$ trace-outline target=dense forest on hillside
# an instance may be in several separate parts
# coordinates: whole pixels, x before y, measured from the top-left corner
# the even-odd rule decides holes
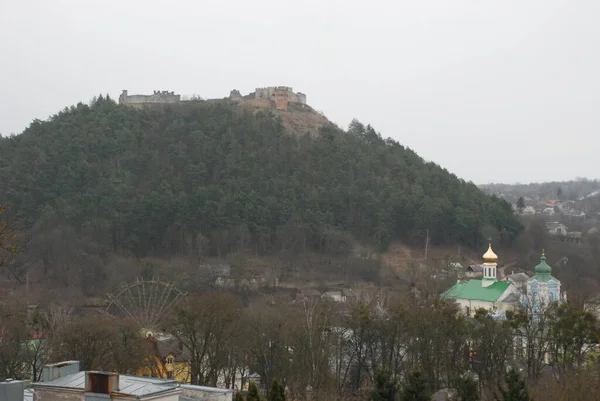
[[[462,243],[473,248],[483,243],[483,227],[494,227],[510,242],[521,228],[505,201],[482,193],[474,184],[465,182],[433,163],[427,163],[411,150],[390,139],[383,139],[373,128],[354,121],[346,132],[332,125],[316,136],[286,134],[278,118],[267,110],[251,114],[229,105],[200,102],[141,110],[119,106],[111,98],[99,97],[88,105],[82,103],[65,109],[47,121],[34,121],[22,134],[0,139],[0,203],[6,203],[19,215],[31,235],[34,250],[45,263],[50,256],[43,252],[58,241],[98,256],[114,252],[144,256],[163,256],[192,251],[208,255],[222,255],[241,249],[253,250],[259,253],[285,248],[344,253],[357,241],[385,249],[391,240],[400,239],[410,244],[423,244],[428,230],[432,244]]]

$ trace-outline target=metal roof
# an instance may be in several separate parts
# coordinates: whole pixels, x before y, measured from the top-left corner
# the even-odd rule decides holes
[[[210,387],[195,385],[180,384],[179,387],[183,389],[187,389],[189,390],[207,392],[225,394],[232,393],[235,391],[232,389],[226,389],[222,388]]]
[[[523,273],[513,273],[515,274],[511,274],[505,277],[507,280],[511,280],[515,282],[526,282],[529,278],[529,276],[527,274]]]
[[[482,280],[471,280],[465,283],[458,283],[453,286],[442,294],[444,297],[461,299],[478,300],[490,302],[496,302],[510,285],[510,283],[497,281],[487,287],[482,287]]]
[[[466,269],[473,272],[477,272],[478,273],[483,272],[483,266],[479,264],[476,264],[472,265],[468,265],[470,266]]]
[[[35,387],[56,387],[76,389],[84,389],[85,381],[85,372],[79,372],[72,374],[68,375],[46,382],[40,382],[32,384]]]
[[[47,367],[60,367],[77,364],[78,366],[80,362],[76,360],[66,360],[68,361],[63,361],[56,363],[44,365]]]
[[[119,394],[139,397],[177,390],[178,386],[177,381],[145,377],[121,375],[119,377]],[[71,375],[64,376],[48,382],[35,383],[33,388],[44,388],[46,387],[84,390],[85,386],[85,378],[86,372],[79,372]]]

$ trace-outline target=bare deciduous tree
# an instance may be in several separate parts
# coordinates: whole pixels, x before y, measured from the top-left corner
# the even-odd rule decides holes
[[[237,301],[230,293],[214,292],[195,297],[188,298],[179,309],[175,322],[178,337],[191,354],[190,358],[191,382],[195,384],[216,386],[220,372],[228,366],[227,355],[233,341],[236,325],[240,315]]]

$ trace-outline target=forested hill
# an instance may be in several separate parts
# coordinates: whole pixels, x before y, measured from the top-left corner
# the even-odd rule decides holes
[[[412,151],[389,139],[384,139],[372,128],[353,121],[347,133],[330,126],[316,136],[286,134],[278,117],[267,110],[249,113],[228,105],[202,102],[140,110],[120,106],[110,99],[99,97],[89,105],[81,104],[64,110],[46,121],[35,121],[20,135],[0,139],[0,202],[9,204],[21,217],[30,230],[33,242],[38,238],[77,238],[69,246],[86,246],[86,251],[132,253],[139,257],[151,255],[162,256],[195,250],[208,254],[224,254],[243,248],[264,252],[287,248],[346,253],[354,241],[386,247],[392,239],[401,239],[410,244],[422,244],[428,229],[433,243],[442,244],[459,242],[474,247],[482,243],[482,228],[490,224],[511,238],[520,228],[507,202],[484,194],[473,184],[464,182],[433,163],[427,163]]]

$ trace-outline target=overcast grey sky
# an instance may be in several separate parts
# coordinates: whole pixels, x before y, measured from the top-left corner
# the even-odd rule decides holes
[[[600,0],[432,0],[428,1],[282,0],[0,0],[0,134],[19,133],[35,118],[42,119],[78,101],[88,102],[95,94],[108,93],[116,99],[123,88],[132,93],[147,93],[157,89],[210,98],[226,96],[234,87],[246,94],[258,86],[286,85],[307,94],[308,103],[345,129],[353,117],[372,125],[385,136],[393,138],[462,178],[478,183],[559,180],[598,176],[600,105]]]

